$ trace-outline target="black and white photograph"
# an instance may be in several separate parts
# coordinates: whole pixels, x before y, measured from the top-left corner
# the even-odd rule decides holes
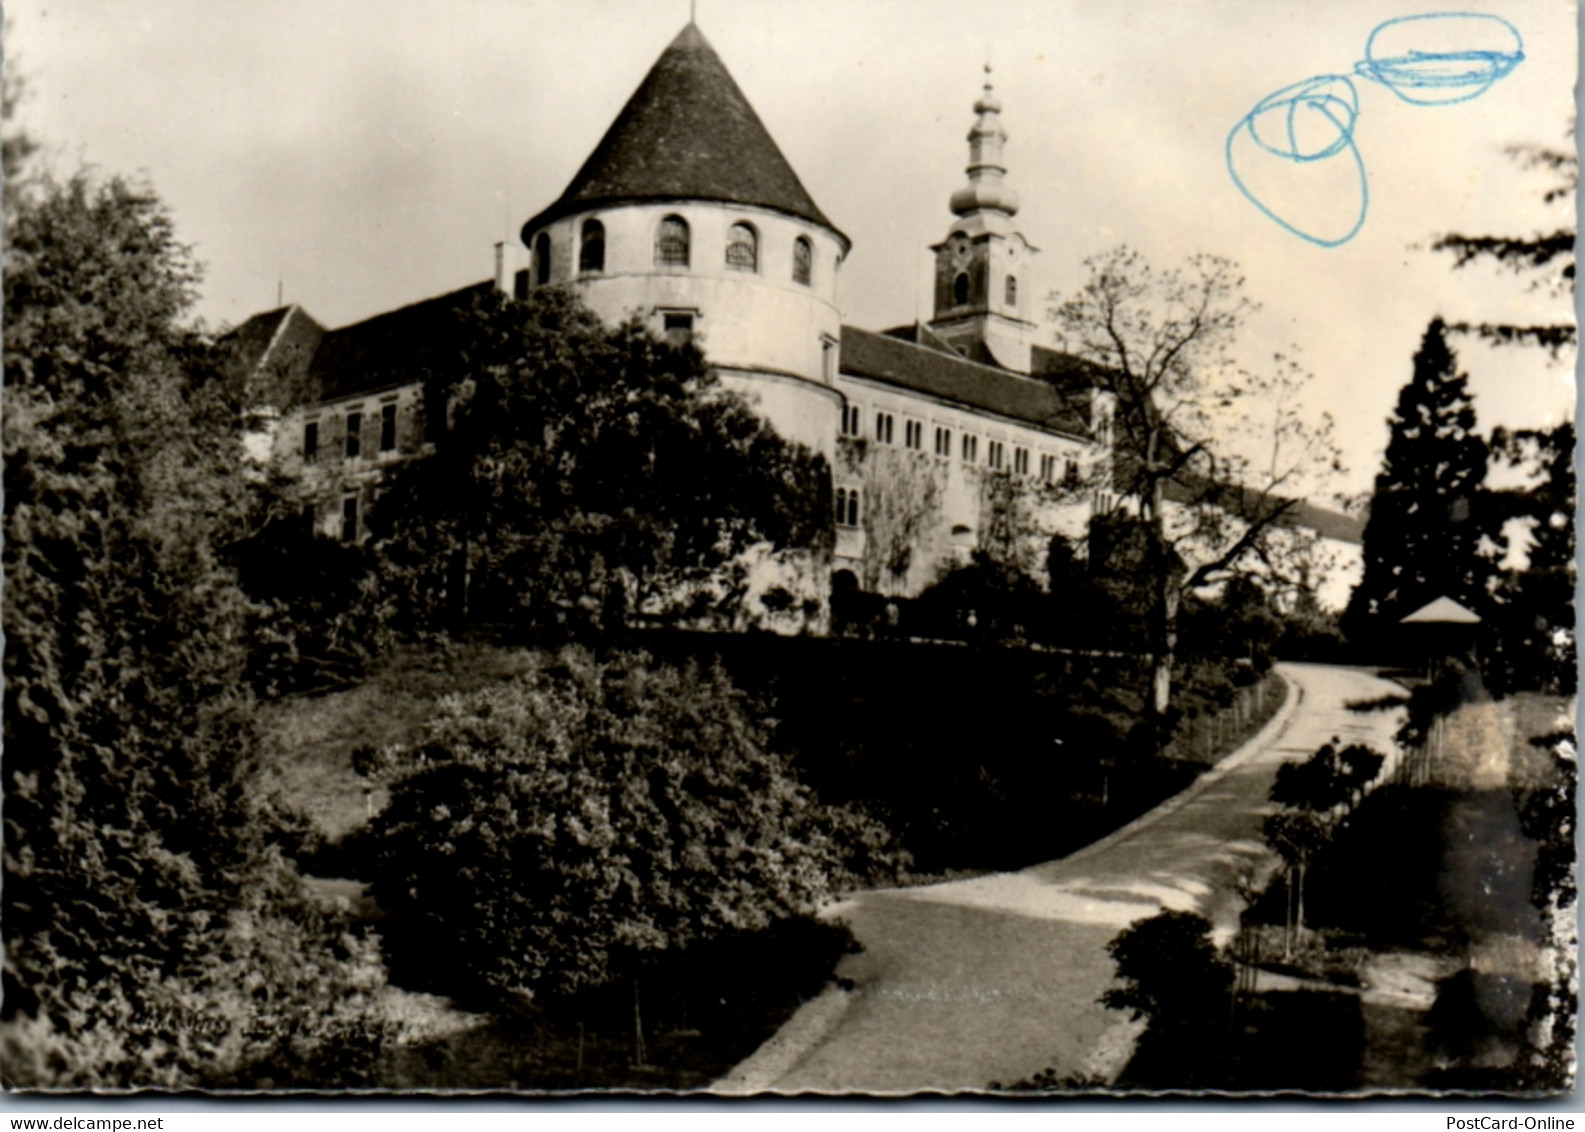
[[[1115,0],[14,0],[3,24],[3,844],[0,1081],[9,1093],[774,1098],[1495,1098],[1547,1106],[1577,1087],[1575,306],[1577,9],[1573,0]]]

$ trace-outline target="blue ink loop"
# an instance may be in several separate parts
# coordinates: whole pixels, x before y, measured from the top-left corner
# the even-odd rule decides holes
[[[1336,247],[1352,239],[1364,224],[1368,210],[1369,191],[1365,165],[1352,136],[1359,113],[1357,89],[1349,78],[1342,75],[1319,75],[1269,94],[1228,134],[1225,158],[1230,176],[1243,195],[1265,215],[1287,231],[1321,247]],[[1241,133],[1246,133],[1258,148],[1271,156],[1302,165],[1328,160],[1345,153],[1352,158],[1359,177],[1359,207],[1357,217],[1345,234],[1334,238],[1319,235],[1286,218],[1254,192],[1238,174],[1235,147]]]
[[[1264,98],[1228,135],[1225,149],[1228,171],[1235,185],[1261,212],[1290,233],[1327,249],[1348,242],[1362,228],[1368,211],[1369,189],[1365,165],[1353,137],[1359,113],[1358,92],[1348,77],[1323,74],[1289,86]],[[1387,87],[1402,101],[1419,106],[1450,105],[1478,98],[1525,60],[1522,36],[1510,22],[1492,14],[1459,11],[1429,13],[1392,19],[1377,25],[1366,42],[1365,57],[1354,65],[1354,75]],[[1342,237],[1326,238],[1305,230],[1258,197],[1238,174],[1235,144],[1245,131],[1254,144],[1270,156],[1300,164],[1328,160],[1346,152],[1352,157],[1360,177],[1360,211],[1352,227]],[[1425,50],[1412,46],[1416,31],[1457,41],[1466,37],[1470,42],[1456,50]],[[1396,55],[1378,55],[1378,39],[1385,34],[1391,46],[1408,45]],[[1318,134],[1324,144],[1302,139]],[[1490,45],[1498,40],[1504,45],[1500,50]]]
[[[1403,17],[1384,22],[1373,31],[1367,42],[1364,59],[1355,64],[1355,74],[1386,87],[1402,100],[1413,105],[1449,105],[1478,98],[1525,60],[1522,37],[1511,23],[1495,15],[1472,12],[1446,12]],[[1424,30],[1446,33],[1458,21],[1469,21],[1468,28],[1454,28],[1454,39],[1501,39],[1506,50],[1472,45],[1459,50],[1426,51],[1412,48],[1386,57],[1378,56],[1377,38],[1401,28],[1388,38],[1410,44],[1412,32]]]

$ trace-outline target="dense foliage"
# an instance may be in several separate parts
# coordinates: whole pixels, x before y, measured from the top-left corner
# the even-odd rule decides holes
[[[1287,901],[1285,913],[1285,947],[1291,952],[1296,935],[1303,933],[1305,904],[1304,887],[1306,873],[1315,857],[1330,843],[1338,826],[1362,800],[1380,775],[1387,759],[1381,754],[1361,744],[1340,745],[1336,737],[1302,761],[1280,764],[1268,796],[1282,808],[1266,816],[1261,827],[1264,838],[1286,867]]]
[[[1493,432],[1492,456],[1526,475],[1526,486],[1492,494],[1486,502],[1486,529],[1493,541],[1506,541],[1516,527],[1522,529],[1524,568],[1503,571],[1492,586],[1481,634],[1481,653],[1487,685],[1500,694],[1518,689],[1534,689],[1556,694],[1572,694],[1577,687],[1576,568],[1575,499],[1575,427],[1567,422],[1549,429]]]
[[[393,917],[394,963],[443,972],[451,987],[559,995],[597,985],[632,967],[638,957],[810,912],[843,880],[848,860],[866,871],[887,852],[884,832],[856,815],[822,806],[771,748],[756,710],[717,667],[658,664],[642,653],[595,654],[569,647],[520,679],[449,701],[372,829],[374,894]]]
[[[448,427],[434,430],[434,451],[405,465],[393,478],[374,517],[394,595],[416,625],[484,619],[567,633],[615,629],[634,621],[716,618],[730,625],[743,619],[752,553],[789,548],[820,554],[829,544],[829,477],[820,458],[783,440],[745,402],[723,390],[694,347],[675,348],[632,323],[612,331],[568,293],[545,289],[523,303],[495,295],[482,300],[458,329],[458,353],[431,376],[429,403],[447,407]]]
[[[1108,944],[1108,951],[1116,964],[1116,974],[1122,985],[1106,991],[1099,1000],[1106,1008],[1129,1012],[1133,1019],[1147,1018],[1155,1034],[1197,1026],[1225,1011],[1226,998],[1234,978],[1231,966],[1221,958],[1211,937],[1212,924],[1201,915],[1182,911],[1166,911],[1128,927]]]
[[[5,724],[4,857],[6,1072],[8,1084],[113,1087],[237,1082],[269,1060],[304,1054],[360,1004],[360,988],[379,974],[364,948],[305,902],[295,873],[264,844],[268,818],[250,791],[255,749],[245,685],[247,606],[224,560],[246,507],[234,405],[201,337],[182,326],[198,273],[158,199],[137,185],[79,175],[61,184],[42,179],[8,200],[5,244],[4,535]]]

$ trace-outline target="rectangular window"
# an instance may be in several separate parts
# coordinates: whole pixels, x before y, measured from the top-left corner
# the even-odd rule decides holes
[[[858,527],[860,522],[860,488],[838,488],[836,492],[836,525],[847,527]]]
[[[691,342],[693,330],[693,315],[685,313],[666,313],[663,318],[664,337],[674,347],[679,348]]]
[[[357,458],[361,452],[361,439],[362,417],[361,412],[350,412],[346,415],[345,436],[345,454],[347,458]]]
[[[935,455],[949,458],[951,454],[951,431],[945,428],[937,427],[935,431]]]
[[[1056,456],[1042,453],[1040,461],[1040,480],[1048,484],[1054,482],[1055,476]]]
[[[846,436],[859,436],[861,432],[861,409],[856,405],[848,405],[843,408],[841,432]]]
[[[1074,457],[1070,456],[1066,459],[1064,475],[1064,482],[1068,487],[1077,486],[1080,481],[1080,474],[1079,461]]]
[[[1000,470],[1003,465],[1003,442],[993,440],[988,442],[988,448],[987,465],[993,469]]]
[[[923,426],[921,422],[913,421],[905,421],[905,446],[910,449],[917,450],[922,448],[922,440]]]
[[[822,372],[823,380],[828,384],[834,384],[837,374],[838,345],[834,340],[827,338],[822,338]]]
[[[876,420],[876,440],[881,443],[891,444],[893,440],[893,416],[888,413],[878,413]]]
[[[319,426],[317,420],[305,423],[303,442],[303,458],[305,462],[315,462],[317,457],[319,438]]]
[[[977,437],[966,434],[962,438],[962,461],[969,463],[977,463]]]
[[[358,529],[359,515],[358,500],[356,496],[348,496],[343,499],[341,534],[341,540],[345,542],[355,542],[358,537]]]
[[[385,452],[395,451],[397,445],[397,405],[393,403],[381,405],[380,451]]]
[[[1014,454],[1014,473],[1018,475],[1027,475],[1029,470],[1029,453],[1027,449],[1022,447],[1016,447]]]

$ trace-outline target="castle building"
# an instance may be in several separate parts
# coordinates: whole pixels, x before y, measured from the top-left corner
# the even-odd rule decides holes
[[[745,396],[782,434],[824,455],[833,469],[835,546],[830,582],[891,595],[915,595],[979,548],[1031,555],[1054,531],[1081,536],[1095,509],[1107,509],[1111,398],[1097,390],[1087,363],[1039,345],[1030,309],[1041,291],[1034,272],[1038,252],[1017,229],[1018,195],[1006,184],[1005,131],[988,69],[968,140],[967,181],[949,196],[951,219],[935,253],[934,313],[930,321],[876,332],[842,324],[838,279],[853,242],[817,205],[699,28],[690,22],[665,49],[561,195],[521,227],[530,266],[508,280],[499,247],[495,279],[331,331],[294,305],[253,317],[234,332],[249,366],[301,371],[318,399],[270,428],[275,452],[313,468],[335,461],[340,498],[323,504],[314,519],[323,534],[358,538],[384,463],[420,448],[438,410],[423,403],[422,364],[438,320],[492,285],[524,296],[542,287],[572,288],[590,308],[613,325],[637,313],[660,335],[696,341],[725,386]]]

